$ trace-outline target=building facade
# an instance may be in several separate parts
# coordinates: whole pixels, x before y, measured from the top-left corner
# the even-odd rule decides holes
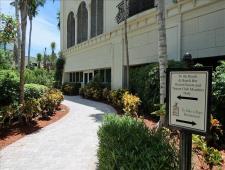
[[[84,84],[92,80],[96,73],[100,75],[102,82],[111,83],[111,87],[114,89],[123,87],[124,79],[124,67],[126,63],[124,39],[124,26],[123,22],[117,24],[120,8],[121,0],[61,0],[61,14],[60,18],[61,24],[61,49],[66,60],[63,78],[63,82],[80,82]],[[194,59],[207,59],[225,56],[225,0],[166,0],[166,25],[167,35],[168,59],[173,60],[180,60],[185,52],[191,53]],[[158,27],[156,15],[156,9],[154,6],[154,0],[130,0],[128,24],[128,46],[131,66],[135,66],[159,61],[158,60],[158,33],[157,29]]]

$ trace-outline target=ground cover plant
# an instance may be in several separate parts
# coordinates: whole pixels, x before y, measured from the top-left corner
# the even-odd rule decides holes
[[[129,116],[107,115],[104,119],[103,123],[98,132],[99,142],[98,157],[99,163],[98,167],[100,170],[113,169],[122,169],[126,170],[135,169],[167,170],[174,170],[178,169],[178,156],[177,151],[173,144],[170,143],[168,137],[166,137],[166,132],[162,130],[157,132],[151,131],[146,127],[142,121],[139,121]]]

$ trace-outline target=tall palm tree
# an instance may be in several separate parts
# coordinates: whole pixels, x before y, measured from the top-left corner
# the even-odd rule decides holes
[[[28,54],[28,65],[30,65],[30,57],[31,41],[32,29],[32,25],[33,17],[35,17],[38,13],[38,7],[43,6],[44,6],[45,0],[30,0],[30,3],[28,7],[28,16],[30,24],[29,39]]]
[[[124,0],[124,13],[125,11],[124,18],[124,35],[125,33],[124,37],[125,41],[124,39],[125,43],[125,52],[127,64],[126,62],[127,65],[126,66],[126,88],[129,89],[129,57],[128,44],[127,29],[127,18],[129,14],[128,4],[128,0]]]
[[[167,47],[166,36],[165,17],[165,0],[157,0],[156,4],[157,6],[157,12],[158,30],[158,57],[159,61],[160,77],[160,104],[164,104],[165,103],[166,93],[166,70],[168,65],[167,58]],[[159,127],[162,127],[165,123],[165,116],[160,116]]]
[[[57,58],[55,52],[56,44],[57,43],[53,42],[51,44],[52,55],[51,53],[50,59],[52,70],[54,68],[54,64],[55,64]]]
[[[53,54],[56,47],[56,43],[54,42],[52,42],[50,46],[51,46],[52,54]]]
[[[26,30],[27,24],[28,8],[28,0],[21,0],[19,1],[19,5],[21,16],[21,29],[22,33],[21,50],[21,55],[20,72],[20,87],[19,102],[20,104],[24,104],[24,85],[25,79],[24,75],[25,65],[25,54],[26,38]]]
[[[39,52],[37,55],[38,68],[41,68],[42,56]]]
[[[57,26],[60,31],[60,11],[58,11],[57,14]]]
[[[19,62],[20,62],[21,46],[21,34],[20,29],[19,14],[19,0],[16,0],[12,2],[9,4],[15,7],[15,13],[17,24],[17,33],[14,49],[15,47],[14,51],[15,49],[15,63],[18,67],[20,65]]]

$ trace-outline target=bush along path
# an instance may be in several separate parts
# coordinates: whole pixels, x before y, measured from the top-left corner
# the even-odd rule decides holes
[[[67,115],[58,121],[42,129],[38,132],[27,136],[8,146],[2,150],[0,150],[0,170],[11,169],[15,169],[19,170],[30,169],[34,170],[38,169],[57,170],[65,169],[66,170],[77,169],[81,170],[96,169],[97,165],[97,152],[98,144],[97,131],[102,119],[102,116],[106,113],[111,113],[116,112],[113,108],[105,104],[84,99],[77,97],[65,97],[63,104],[69,107],[70,111]]]

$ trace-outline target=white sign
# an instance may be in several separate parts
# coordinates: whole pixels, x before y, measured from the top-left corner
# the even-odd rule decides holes
[[[200,132],[205,133],[207,132],[208,110],[208,84],[209,78],[208,80],[209,72],[207,71],[169,71],[169,82],[170,80],[169,87],[169,125],[186,129]]]

